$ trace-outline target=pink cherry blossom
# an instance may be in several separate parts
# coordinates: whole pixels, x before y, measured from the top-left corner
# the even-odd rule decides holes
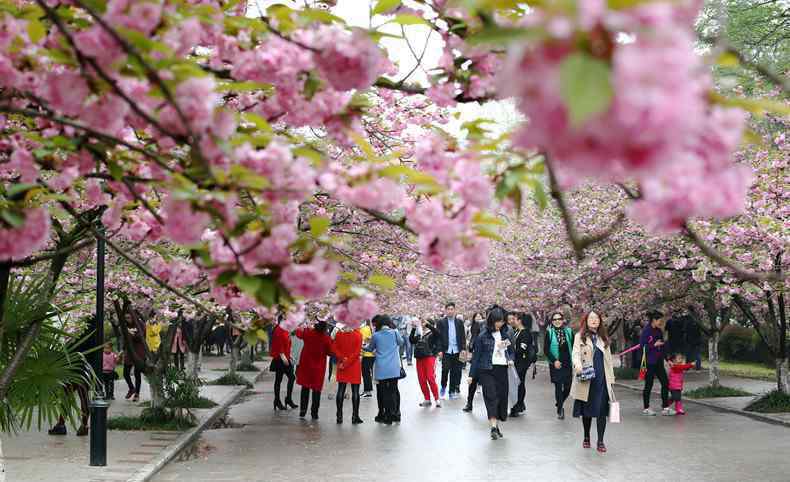
[[[178,200],[171,196],[166,199],[163,204],[163,216],[165,221],[163,229],[164,235],[177,243],[186,245],[198,243],[204,230],[209,226],[210,218],[208,214],[194,210],[188,201]]]
[[[334,317],[337,321],[342,323],[349,328],[355,329],[360,326],[362,321],[370,319],[378,313],[379,307],[372,295],[367,294],[356,298],[353,298],[335,307],[333,311]]]
[[[313,44],[319,49],[319,53],[315,54],[315,61],[322,76],[337,90],[363,89],[369,87],[385,69],[385,60],[380,50],[367,34],[360,30],[356,30],[350,36],[345,30],[334,27],[322,27],[316,34]]]
[[[334,287],[338,277],[339,271],[339,267],[337,263],[330,261],[319,256],[315,256],[309,263],[288,265],[282,272],[279,280],[291,295],[304,298],[308,300],[312,300],[320,298],[324,296]]]
[[[23,211],[24,221],[20,227],[12,227],[0,226],[0,261],[6,261],[24,258],[35,252],[44,248],[49,240],[51,222],[47,211],[42,208],[34,208]]]

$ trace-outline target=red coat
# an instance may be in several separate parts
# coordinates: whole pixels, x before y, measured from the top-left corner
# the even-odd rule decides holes
[[[362,335],[357,329],[353,331],[341,331],[337,333],[333,342],[332,350],[337,359],[337,381],[342,383],[361,384],[361,361]]]
[[[277,325],[273,330],[272,334],[271,355],[273,359],[280,359],[281,354],[285,355],[287,360],[291,361],[291,341],[289,332]]]
[[[313,329],[302,329],[296,330],[296,336],[304,341],[304,345],[301,354],[297,371],[297,383],[302,387],[321,392],[326,374],[327,357],[330,351],[332,343],[332,339],[324,332],[320,332]]]

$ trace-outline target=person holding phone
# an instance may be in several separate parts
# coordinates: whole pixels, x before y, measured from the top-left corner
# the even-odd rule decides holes
[[[645,383],[643,391],[643,415],[654,417],[657,413],[650,409],[650,399],[654,381],[657,377],[661,385],[662,414],[666,416],[675,415],[675,411],[669,407],[669,396],[668,379],[664,364],[665,355],[664,326],[664,315],[658,311],[650,311],[647,315],[650,324],[643,329],[640,339],[640,344],[643,348],[646,361],[646,370]]]
[[[475,340],[469,376],[470,383],[475,379],[483,388],[483,395],[490,427],[490,434],[492,441],[504,437],[498,423],[507,419],[508,411],[508,364],[512,363],[513,357],[513,350],[506,331],[506,314],[504,309],[495,304],[489,311],[486,318],[486,327]]]

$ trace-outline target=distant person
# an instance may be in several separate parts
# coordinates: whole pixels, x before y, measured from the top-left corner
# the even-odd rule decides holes
[[[695,366],[690,363],[686,363],[686,359],[683,354],[677,353],[672,358],[669,363],[670,367],[669,380],[669,387],[671,395],[671,399],[674,403],[676,414],[685,415],[682,400],[682,393],[684,385],[685,372]]]
[[[564,403],[570,394],[572,378],[572,368],[571,363],[573,336],[573,332],[571,328],[565,325],[564,317],[561,312],[554,312],[551,317],[551,325],[547,328],[544,340],[544,353],[548,361],[550,375],[550,379],[555,388],[555,404],[557,416],[560,420],[565,419]]]
[[[401,316],[398,320],[398,330],[404,341],[404,345],[400,349],[400,354],[401,358],[406,360],[408,366],[413,366],[413,357],[414,349],[409,339],[409,333],[412,327],[414,326],[412,317],[408,316]]]
[[[363,348],[362,355],[362,375],[364,384],[362,397],[367,398],[372,397],[373,387],[373,368],[375,359],[375,355],[373,352],[367,351]],[[367,345],[372,337],[373,333],[370,320],[366,320],[360,330],[363,340],[363,346]]]
[[[485,328],[476,339],[469,374],[470,380],[477,380],[483,388],[483,395],[490,427],[490,436],[493,441],[503,437],[499,422],[506,421],[508,413],[508,364],[512,362],[513,352],[510,341],[505,330],[506,322],[506,314],[504,309],[495,305],[488,311]]]
[[[686,353],[686,321],[684,316],[675,316],[666,323],[666,331],[667,338],[665,341],[667,342],[666,351],[667,354],[674,353]]]
[[[310,407],[312,420],[318,420],[321,396],[327,365],[327,358],[329,354],[332,341],[330,337],[326,332],[327,326],[326,322],[320,320],[315,323],[314,328],[300,328],[296,330],[296,336],[304,341],[304,345],[296,375],[296,382],[301,386],[300,401],[300,417],[305,418],[311,395],[312,403]]]
[[[686,357],[688,362],[696,364],[694,369],[698,371],[702,369],[701,356],[701,352],[703,341],[701,328],[697,322],[690,316],[685,316],[686,326]]]
[[[399,350],[404,341],[388,315],[377,315],[372,319],[375,331],[369,343],[364,349],[375,353],[374,376],[378,383],[377,392],[377,397],[379,404],[379,413],[375,418],[376,422],[388,425],[401,421],[400,404],[400,396],[398,390],[398,381],[401,377],[401,366]]]
[[[460,353],[465,350],[465,334],[463,321],[456,316],[456,307],[454,302],[448,302],[445,306],[445,317],[439,320],[437,327],[440,336],[439,357],[442,361],[442,372],[440,396],[444,397],[447,393],[448,377],[449,379],[449,400],[460,398],[460,383],[462,371],[462,364],[459,358]]]
[[[109,342],[104,345],[102,356],[102,381],[104,388],[105,397],[110,400],[115,400],[114,393],[114,387],[115,381],[118,377],[116,371],[116,367],[121,357],[120,353],[115,353],[112,349],[112,343]]]
[[[650,416],[656,416],[655,412],[650,409],[650,401],[654,380],[657,377],[661,385],[662,415],[675,415],[674,410],[669,407],[669,397],[668,380],[664,365],[665,353],[665,345],[663,329],[664,325],[663,314],[657,311],[650,311],[647,315],[650,324],[642,330],[640,342],[645,354],[646,364],[646,370],[645,383],[643,391],[643,415]]]
[[[142,372],[145,365],[145,326],[137,321],[138,318],[129,314],[126,320],[127,328],[129,339],[124,341],[123,364],[124,362],[123,375],[128,387],[128,391],[125,397],[127,399],[131,398],[133,403],[139,401],[142,379]],[[134,377],[134,383],[132,380],[132,372]]]
[[[582,418],[584,435],[583,448],[590,448],[590,434],[592,418],[596,418],[597,428],[597,451],[604,454],[607,450],[604,441],[606,419],[609,414],[609,401],[615,400],[612,384],[615,380],[608,333],[601,317],[594,311],[590,311],[581,320],[579,332],[575,335],[573,347],[573,365],[574,377],[571,391],[574,399],[573,416]]]
[[[431,325],[427,320],[422,320],[412,328],[409,338],[411,343],[414,347],[414,355],[417,361],[417,374],[420,387],[423,394],[424,400],[420,405],[422,407],[429,407],[432,405],[431,398],[431,393],[437,408],[441,408],[441,401],[435,375],[435,356],[438,351],[439,338],[435,326]]]

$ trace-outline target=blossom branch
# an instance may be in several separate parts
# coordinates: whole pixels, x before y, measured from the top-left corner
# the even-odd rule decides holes
[[[376,219],[387,223],[400,228],[412,234],[416,235],[417,233],[411,228],[407,225],[405,216],[398,219],[393,218],[385,214],[378,211],[373,210],[364,208],[359,208],[363,211]]]

